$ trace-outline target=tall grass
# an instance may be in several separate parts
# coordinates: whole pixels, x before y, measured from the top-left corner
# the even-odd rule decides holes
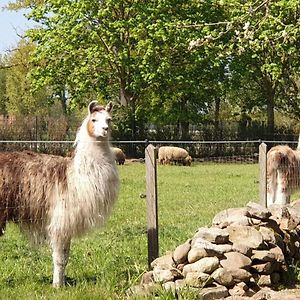
[[[128,288],[133,285],[138,283],[143,272],[147,270],[146,199],[142,196],[145,192],[145,164],[134,163],[120,166],[121,188],[118,202],[111,217],[103,231],[95,231],[83,238],[73,241],[71,248],[70,260],[67,269],[67,283],[66,287],[56,290],[51,287],[52,273],[51,251],[46,245],[39,249],[34,249],[20,233],[15,225],[8,225],[6,233],[0,240],[0,299],[124,299]],[[193,236],[194,232],[201,226],[210,226],[213,216],[218,212],[226,208],[243,206],[249,201],[258,201],[258,165],[234,164],[195,164],[191,167],[165,166],[158,166],[158,190],[160,255],[174,248]],[[170,295],[164,294],[160,299],[171,299]]]

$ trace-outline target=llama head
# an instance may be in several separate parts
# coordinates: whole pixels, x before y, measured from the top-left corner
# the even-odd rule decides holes
[[[97,139],[104,139],[108,137],[110,132],[111,127],[110,122],[111,124],[111,116],[112,106],[113,108],[112,102],[109,102],[106,106],[106,107],[101,106],[96,102],[98,101],[91,101],[88,107],[88,114],[89,112],[87,127],[88,132],[89,136],[93,137]]]

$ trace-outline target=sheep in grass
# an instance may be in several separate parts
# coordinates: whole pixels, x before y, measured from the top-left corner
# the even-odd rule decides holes
[[[117,197],[119,188],[119,178],[114,157],[109,141],[112,103],[108,103],[106,107],[99,106],[95,100],[88,105],[88,115],[84,120],[76,136],[74,156],[70,157],[65,157],[27,152],[8,152],[0,153],[0,234],[4,234],[6,222],[12,221],[18,224],[23,232],[36,242],[48,240],[52,248],[53,263],[54,267],[53,274],[53,286],[58,287],[64,285],[64,274],[69,255],[71,239],[82,235],[92,228],[103,225],[105,221],[110,214]]]
[[[291,149],[288,145],[280,145],[273,147],[268,151],[267,156],[267,206],[274,204],[286,204],[290,202],[290,195],[300,190],[300,140],[298,146],[296,150]]]
[[[125,157],[126,158],[124,153],[122,149],[115,147],[112,148],[112,149],[114,153],[116,162],[120,165],[124,165],[125,161]]]
[[[179,147],[167,146],[163,146],[159,148],[158,153],[158,159],[160,164],[169,164],[172,162],[189,166],[191,165],[192,159],[188,152],[184,149]]]

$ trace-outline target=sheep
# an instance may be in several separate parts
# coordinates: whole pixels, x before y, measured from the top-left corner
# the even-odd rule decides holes
[[[124,152],[123,153],[122,149],[115,147],[112,148],[112,149],[115,156],[115,158],[116,162],[120,165],[124,165],[125,161],[125,157],[126,159]]]
[[[103,226],[110,214],[118,195],[119,187],[119,177],[113,153],[109,143],[112,102],[108,103],[105,108],[99,105],[93,100],[88,107],[88,113],[76,135],[74,156],[66,157],[29,152],[6,152],[0,153],[0,235],[4,234],[6,223],[12,221],[19,225],[20,229],[34,242],[38,243],[46,240],[51,244],[53,261],[53,287],[59,287],[64,285],[65,269],[68,261],[71,239],[75,237],[80,237],[92,228]]]
[[[158,155],[158,159],[160,164],[169,164],[172,162],[185,165],[190,166],[192,161],[192,157],[189,154],[185,149],[179,147],[167,146],[163,146],[159,148]]]
[[[298,145],[296,150],[291,149],[288,145],[281,145],[275,146],[270,149],[267,154],[267,205],[268,207],[273,204],[286,204],[290,202],[290,195],[300,190],[300,141],[298,141]]]

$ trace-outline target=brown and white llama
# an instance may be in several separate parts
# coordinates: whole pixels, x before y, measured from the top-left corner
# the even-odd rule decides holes
[[[267,205],[268,207],[273,204],[278,204],[283,205],[289,203],[291,194],[292,194],[300,190],[300,136],[296,150],[291,149],[288,145],[281,145],[275,146],[270,149],[267,154]]]
[[[71,239],[82,235],[92,228],[102,225],[110,213],[118,195],[119,185],[119,178],[115,162],[115,158],[109,143],[112,102],[105,107],[99,106],[95,100],[88,105],[88,114],[77,133],[75,144],[75,152],[73,157],[65,157],[27,152],[6,152],[0,153],[0,235],[4,234],[6,222],[12,221],[18,224],[23,232],[36,241],[48,240],[52,248],[53,263],[54,267],[53,274],[53,286],[58,287],[64,285],[64,274],[69,255]]]

